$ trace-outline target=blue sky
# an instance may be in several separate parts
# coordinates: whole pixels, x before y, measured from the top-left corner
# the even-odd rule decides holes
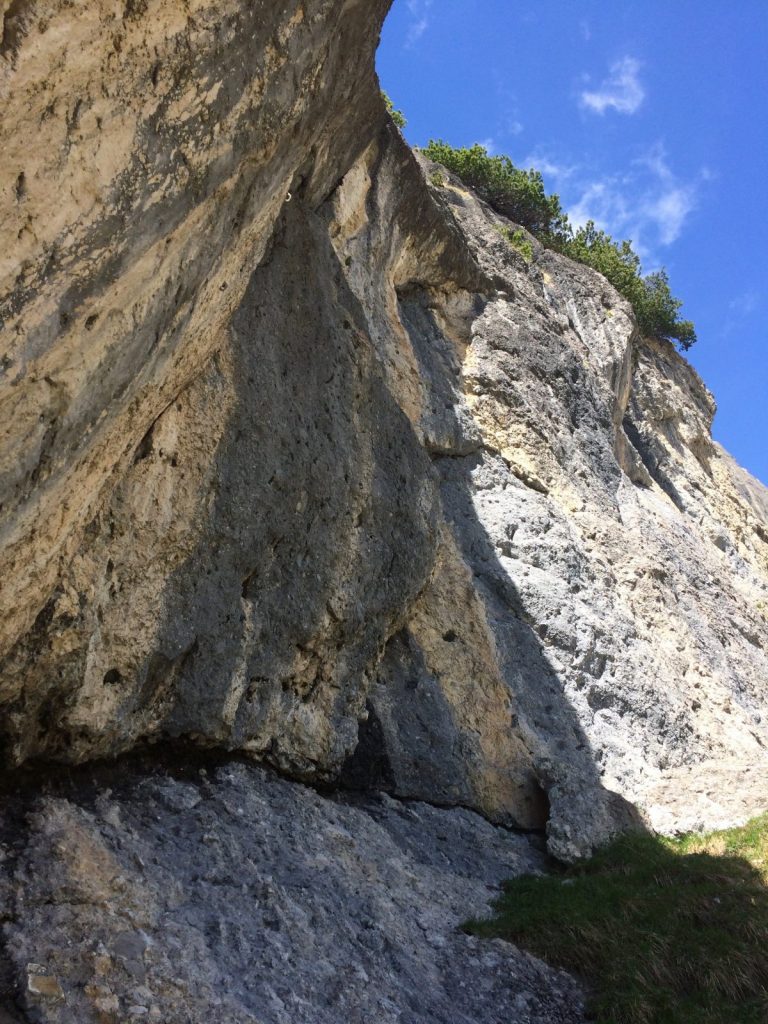
[[[695,322],[699,339],[689,355],[719,403],[713,433],[747,469],[768,484],[768,200],[768,0],[419,0],[395,0],[383,32],[377,62],[382,85],[409,120],[404,134],[414,146],[438,137],[458,146],[478,142],[522,165],[542,170],[548,190],[557,192],[575,222],[591,217],[616,237],[631,238],[648,271],[666,265],[674,294],[685,301],[682,314]]]

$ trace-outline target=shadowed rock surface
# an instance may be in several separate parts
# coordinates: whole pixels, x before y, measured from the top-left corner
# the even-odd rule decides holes
[[[9,1013],[15,989],[22,1020],[58,1024],[149,1020],[172,1024],[339,1024],[435,1022],[439,1024],[579,1024],[583,1019],[581,995],[574,981],[502,941],[486,942],[456,930],[468,915],[483,915],[502,878],[544,868],[547,859],[529,839],[492,826],[475,813],[380,798],[332,801],[299,784],[285,781],[258,767],[235,763],[171,769],[150,761],[74,773],[44,795],[18,794],[7,799],[0,822],[6,855],[1,877],[7,966],[3,979]]]

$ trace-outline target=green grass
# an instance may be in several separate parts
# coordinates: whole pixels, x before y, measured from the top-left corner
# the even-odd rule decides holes
[[[531,263],[533,259],[533,250],[531,245],[524,232],[520,229],[513,230],[504,226],[497,226],[496,230],[503,237],[510,247],[517,251],[522,256],[526,263]]]
[[[567,968],[583,978],[590,993],[590,1011],[600,1024],[766,1024],[768,1020],[768,813],[741,828],[705,835],[692,835],[674,840],[638,833],[621,837],[586,861],[549,876],[525,876],[506,883],[493,919],[464,926],[476,935],[504,937],[558,967]]]

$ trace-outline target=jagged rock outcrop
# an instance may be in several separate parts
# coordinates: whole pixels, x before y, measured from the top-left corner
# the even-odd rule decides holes
[[[2,577],[0,692],[4,760],[86,760],[171,736],[253,755],[300,779],[384,788],[393,794],[478,810],[494,823],[548,830],[551,851],[572,858],[639,817],[660,828],[720,824],[761,809],[767,789],[768,539],[765,493],[710,440],[713,399],[672,346],[639,338],[629,308],[599,275],[537,246],[530,264],[497,232],[499,219],[449,175],[437,186],[385,116],[372,65],[385,2],[98,2],[76,10],[62,0],[4,2],[0,52],[2,203],[0,226]]]
[[[524,750],[550,802],[550,845],[562,855],[582,851],[584,838],[614,827],[630,809],[612,797],[619,794],[657,828],[715,827],[763,809],[768,788],[765,715],[768,639],[765,604],[768,563],[764,513],[766,490],[741,470],[710,439],[714,402],[693,369],[670,345],[639,338],[628,307],[598,275],[535,245],[531,265],[499,235],[500,220],[443,171],[443,186],[430,188],[451,227],[457,226],[485,281],[456,292],[457,274],[398,287],[398,317],[407,337],[390,332],[381,359],[388,366],[410,349],[415,372],[407,390],[392,375],[392,393],[407,393],[412,421],[436,467],[441,489],[441,547],[429,586],[419,595],[408,626],[388,646],[370,702],[381,749],[390,752],[390,783],[397,792],[468,803],[490,814],[530,822],[507,783]],[[366,203],[378,202],[367,235],[387,234],[393,218],[388,179],[403,181],[406,171],[381,169]],[[386,240],[368,238],[362,263],[379,267],[372,277],[386,280]],[[372,323],[387,306],[381,297],[366,302]]]

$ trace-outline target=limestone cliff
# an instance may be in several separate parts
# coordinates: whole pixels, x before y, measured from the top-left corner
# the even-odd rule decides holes
[[[176,739],[249,754],[300,780],[337,782],[479,811],[493,823],[548,830],[551,851],[571,858],[638,817],[667,829],[732,821],[764,806],[768,731],[768,497],[710,439],[713,400],[690,366],[670,346],[639,338],[629,308],[599,275],[537,246],[530,264],[496,230],[501,220],[447,174],[439,187],[387,119],[372,67],[385,0],[130,1],[73,6],[63,0],[14,0],[1,4],[0,81],[4,112],[0,129],[1,502],[0,726],[6,765],[37,759],[75,762]]]

